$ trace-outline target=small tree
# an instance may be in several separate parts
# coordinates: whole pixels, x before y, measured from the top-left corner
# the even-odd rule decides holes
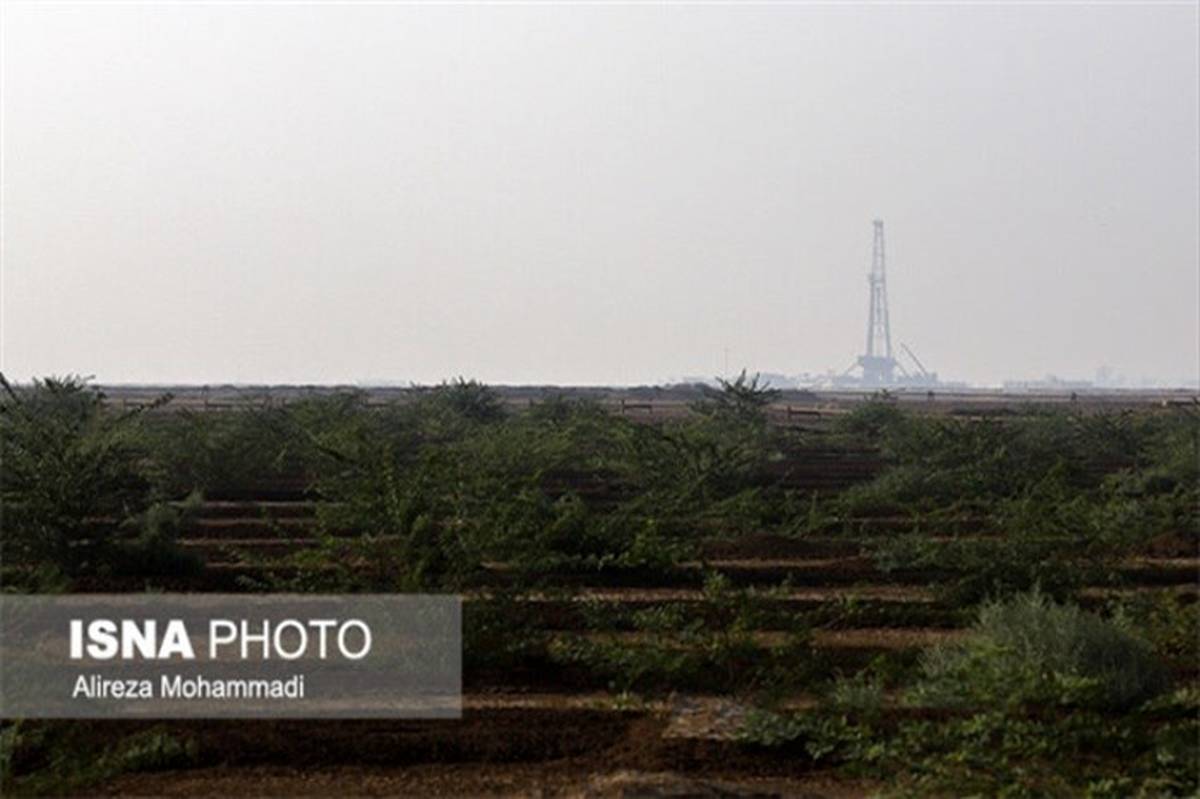
[[[466,380],[460,376],[452,382],[444,383],[433,390],[433,397],[463,417],[476,422],[493,422],[502,419],[505,415],[503,401],[494,389],[474,379]]]
[[[69,578],[108,571],[133,552],[118,541],[121,530],[152,525],[154,546],[162,547],[163,512],[147,513],[154,504],[149,483],[139,469],[141,453],[136,436],[137,418],[146,408],[120,414],[106,412],[103,407],[104,394],[77,376],[36,380],[29,390],[17,390],[0,374],[0,555],[9,577],[50,572]],[[161,398],[151,406],[166,403],[170,395]]]
[[[766,408],[779,397],[780,392],[765,382],[760,384],[758,374],[748,379],[744,368],[734,381],[716,378],[721,390],[703,387],[704,398],[693,405],[693,411],[717,421],[743,425],[760,426],[766,423]]]

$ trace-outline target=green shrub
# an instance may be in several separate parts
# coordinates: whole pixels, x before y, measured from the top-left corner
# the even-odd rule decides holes
[[[10,784],[13,777],[13,761],[21,742],[24,720],[17,719],[4,722],[0,729],[0,791],[4,790]]]
[[[501,671],[518,669],[531,664],[543,666],[548,656],[549,633],[539,625],[538,607],[524,596],[512,591],[498,591],[486,597],[477,598],[464,604],[462,625],[464,669],[468,675],[481,670]]]
[[[941,600],[956,605],[972,605],[988,599],[999,599],[1038,587],[1052,597],[1068,599],[1085,583],[1090,572],[1086,565],[1078,561],[1079,547],[1070,539],[1040,537],[1019,532],[1002,537],[968,538],[938,542],[918,533],[875,541],[868,546],[878,568],[885,573],[908,570],[945,571],[932,586]]]
[[[962,419],[904,413],[888,403],[870,402],[839,420],[836,430],[856,443],[878,446],[889,466],[873,483],[853,488],[842,497],[847,512],[896,512],[911,506],[933,508],[966,501],[985,504],[996,500],[1016,497],[1051,479],[1077,492],[1097,488],[1107,473],[1155,461],[1144,454],[1155,439],[1167,442],[1152,450],[1173,474],[1185,474],[1180,456],[1183,436],[1168,423],[1164,429],[1138,424],[1127,414],[1077,414],[1028,408],[1021,415],[1003,419]]]
[[[127,522],[126,526],[133,533],[121,539],[114,550],[111,569],[114,574],[137,577],[178,577],[198,574],[204,568],[201,559],[195,554],[181,549],[178,545],[179,537],[201,505],[201,495],[193,492],[181,505],[158,501],[148,507],[143,513]]]
[[[865,671],[849,677],[836,679],[828,695],[828,702],[832,707],[848,711],[856,711],[869,714],[878,714],[883,707],[884,688],[882,679],[876,674]]]
[[[465,380],[461,376],[454,381],[442,385],[434,389],[432,395],[434,401],[443,403],[463,418],[482,423],[499,421],[505,417],[503,401],[493,389],[475,380]]]
[[[1181,670],[1195,669],[1200,662],[1200,603],[1170,590],[1162,590],[1136,594],[1119,602],[1114,609],[1114,622],[1128,633],[1144,640],[1173,668]]]
[[[145,772],[177,769],[196,763],[198,748],[193,740],[179,738],[162,729],[149,729],[132,735],[120,741],[104,758],[105,764],[111,773]]]
[[[152,507],[155,495],[142,469],[145,454],[139,439],[141,410],[119,414],[105,410],[103,394],[78,377],[38,379],[29,389],[17,391],[0,374],[0,462],[0,501],[4,516],[1,542],[8,585],[46,586],[56,572],[67,578],[104,574],[119,566],[129,550],[121,538]],[[156,404],[164,404],[170,396],[163,396]],[[156,539],[156,547],[166,541],[161,536]]]
[[[852,409],[849,413],[837,418],[834,429],[835,433],[863,444],[875,445],[907,423],[909,416],[893,402],[878,397],[874,397]]]
[[[923,657],[921,679],[908,696],[914,704],[940,707],[1007,708],[1046,705],[1078,705],[1124,709],[1164,691],[1168,684],[1166,670],[1147,645],[1107,620],[1070,605],[1056,604],[1038,591],[983,605],[966,640],[933,648]]]
[[[839,710],[784,714],[759,711],[749,714],[738,736],[744,744],[798,754],[819,763],[833,764],[846,776],[870,778],[881,782],[880,794],[886,796],[1121,797],[1192,797],[1200,787],[1200,723],[1194,702],[1164,722],[1161,708],[1140,710],[1118,718],[1092,711],[1077,711],[1032,718],[998,709],[931,719],[902,719],[894,721]]]
[[[282,406],[249,407],[218,412],[181,409],[150,421],[144,432],[153,478],[160,493],[177,498],[196,490],[211,494],[230,490],[242,491],[281,477],[312,481],[321,473],[335,473],[345,460],[342,449],[351,447],[356,440],[374,440],[395,431],[384,431],[381,419],[368,413],[363,392],[344,392],[331,395],[299,399]]]
[[[0,729],[0,790],[6,796],[74,796],[93,795],[97,785],[125,773],[177,769],[196,765],[199,761],[199,748],[194,740],[174,734],[160,725],[125,734],[112,732],[111,725],[101,734],[101,725],[72,720],[62,721],[13,722]]]
[[[683,538],[694,529],[681,514],[695,515],[669,466],[678,448],[672,438],[584,403],[554,402],[525,414],[495,418],[490,414],[461,414],[454,401],[440,399],[436,391],[378,424],[366,425],[335,445],[337,465],[315,482],[323,500],[318,515],[329,529],[368,531],[406,567],[405,584],[429,588],[461,586],[481,576],[485,561],[504,561],[518,582],[537,583],[554,570],[665,567],[693,551]],[[459,386],[445,396],[465,391],[475,396],[478,389]]]
[[[994,526],[1004,534],[969,537],[940,541],[916,534],[874,540],[867,546],[881,571],[920,569],[949,572],[935,587],[945,601],[971,604],[987,598],[997,599],[1038,586],[1056,599],[1066,599],[1084,585],[1111,584],[1120,581],[1119,563],[1156,536],[1179,529],[1190,510],[1186,498],[1177,493],[1134,498],[1123,491],[1124,482],[1115,475],[1093,490],[1083,491],[1072,487],[1062,469],[1053,469],[1015,496],[992,499],[987,506]]]

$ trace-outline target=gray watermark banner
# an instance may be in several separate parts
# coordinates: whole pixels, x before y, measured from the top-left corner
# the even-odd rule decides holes
[[[0,595],[0,718],[457,718],[461,717],[462,652],[461,601],[457,596],[429,595],[27,595]]]

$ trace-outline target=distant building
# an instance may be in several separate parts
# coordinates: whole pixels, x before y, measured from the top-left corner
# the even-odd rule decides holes
[[[1001,385],[1005,391],[1050,391],[1054,392],[1086,390],[1095,389],[1095,385],[1092,381],[1063,379],[1053,375],[1048,375],[1042,379],[1019,381],[1006,381]]]

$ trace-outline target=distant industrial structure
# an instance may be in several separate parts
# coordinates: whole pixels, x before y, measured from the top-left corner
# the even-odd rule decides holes
[[[933,387],[941,384],[936,373],[928,371],[908,346],[901,342],[900,347],[916,368],[911,372],[894,356],[892,344],[888,306],[886,276],[886,256],[883,221],[876,218],[873,222],[873,245],[871,269],[868,275],[870,298],[867,324],[866,351],[843,373],[832,380],[835,386],[883,388],[888,387]]]

